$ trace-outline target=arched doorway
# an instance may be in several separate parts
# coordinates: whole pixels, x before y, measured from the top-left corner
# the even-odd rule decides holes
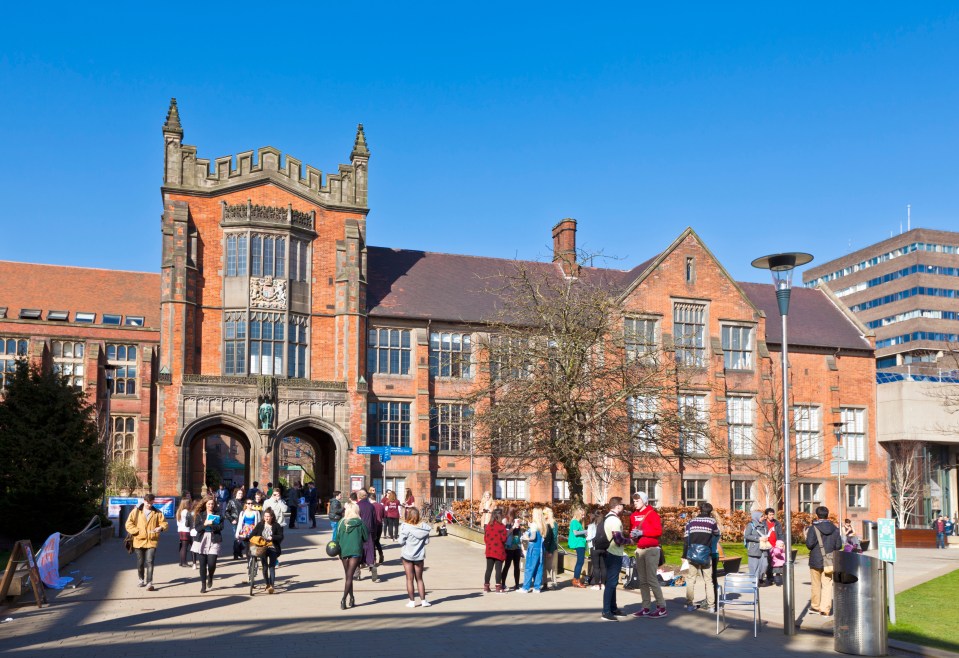
[[[258,479],[262,454],[259,436],[255,428],[244,419],[230,414],[215,414],[197,419],[185,427],[179,435],[177,443],[180,459],[180,491],[188,491],[194,496],[200,495],[204,484],[212,483],[214,489],[221,479],[231,486],[249,487],[252,481]]]
[[[281,478],[287,482],[295,481],[303,483],[314,480],[320,500],[329,500],[334,490],[346,490],[345,484],[349,446],[344,434],[339,428],[318,418],[308,417],[288,422],[278,428],[272,443],[274,481],[279,482]]]
[[[251,482],[251,446],[242,434],[231,429],[221,428],[214,428],[194,435],[189,447],[189,463],[187,489],[195,496],[200,493],[204,483],[214,490],[223,482],[231,492],[237,486],[248,488]]]

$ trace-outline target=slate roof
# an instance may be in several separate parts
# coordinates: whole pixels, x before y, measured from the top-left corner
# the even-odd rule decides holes
[[[826,293],[818,289],[797,287],[793,286],[791,293],[788,320],[788,340],[790,345],[865,350],[873,349],[855,322],[842,310],[838,307]],[[774,285],[740,282],[740,286],[757,307],[766,312],[766,343],[781,345],[782,339],[781,321]]]
[[[68,311],[70,324],[74,321],[76,312],[96,313],[96,323],[101,324],[103,313],[144,317],[144,327],[159,329],[160,307],[160,274],[101,269],[0,261],[0,307],[7,307],[7,319],[17,319],[21,309],[41,309],[42,319],[46,320],[48,311]]]
[[[368,312],[373,317],[443,321],[481,324],[496,316],[501,301],[495,291],[501,276],[519,265],[561,276],[561,270],[557,264],[374,247],[368,247]],[[789,319],[790,344],[798,346],[871,350],[871,346],[855,323],[823,292],[815,289],[793,288]],[[781,344],[781,327],[773,284],[739,283],[747,297],[767,315],[766,338],[767,343]],[[651,264],[652,258],[628,271],[602,268],[583,268],[580,278],[608,286],[613,294],[622,292]]]

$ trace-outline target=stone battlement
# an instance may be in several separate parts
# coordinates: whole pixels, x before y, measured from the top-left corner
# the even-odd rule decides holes
[[[367,209],[367,170],[369,155],[361,123],[358,127],[350,164],[340,164],[337,173],[324,175],[320,170],[308,165],[304,166],[301,161],[269,146],[252,151],[211,159],[197,157],[197,147],[182,143],[183,130],[180,124],[176,100],[172,99],[166,122],[163,127],[165,146],[164,188],[173,191],[214,194],[267,181],[276,183],[312,202],[325,206]]]

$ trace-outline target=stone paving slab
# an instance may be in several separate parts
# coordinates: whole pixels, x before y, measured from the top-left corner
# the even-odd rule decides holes
[[[303,654],[348,655],[373,652],[394,656],[485,656],[505,652],[517,656],[550,653],[590,655],[618,651],[635,656],[639,642],[648,650],[682,656],[714,655],[735,650],[737,656],[785,654],[832,655],[832,635],[804,630],[791,639],[783,635],[774,602],[782,593],[770,587],[763,592],[764,623],[757,639],[751,636],[751,621],[731,613],[729,628],[716,636],[714,614],[682,611],[684,588],[665,588],[670,616],[660,620],[632,619],[614,623],[600,621],[601,592],[567,587],[540,594],[482,594],[481,587],[485,560],[481,546],[450,537],[433,538],[428,548],[425,579],[433,607],[406,609],[405,581],[396,545],[386,544],[387,563],[381,567],[382,582],[375,584],[365,577],[355,585],[357,607],[341,612],[342,568],[338,560],[327,558],[323,549],[329,530],[290,530],[278,572],[276,594],[270,596],[260,589],[252,598],[243,582],[245,562],[221,558],[212,592],[200,595],[198,571],[177,567],[175,535],[162,537],[155,576],[156,593],[136,587],[135,559],[124,552],[118,539],[96,548],[63,571],[91,577],[78,588],[48,593],[52,605],[40,610],[27,602],[2,613],[14,621],[0,625],[0,653],[16,656],[180,656],[201,651],[203,655]],[[620,590],[618,597],[621,606],[632,612],[639,607],[639,594]],[[797,584],[808,570],[797,568]],[[804,600],[797,585],[797,603]]]

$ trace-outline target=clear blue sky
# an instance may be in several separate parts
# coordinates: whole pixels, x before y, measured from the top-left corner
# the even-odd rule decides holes
[[[160,129],[171,95],[179,100],[186,141],[210,159],[270,144],[327,173],[348,160],[356,123],[364,122],[371,151],[368,238],[372,245],[519,258],[547,257],[552,224],[567,215],[579,220],[579,246],[623,259],[611,265],[630,268],[667,246],[686,226],[692,226],[738,279],[766,281],[748,262],[759,255],[786,250],[809,251],[820,263],[897,233],[910,203],[914,226],[959,230],[959,9],[953,3],[755,3],[685,3],[679,8],[543,3],[297,3],[294,9],[261,3],[167,3],[149,12],[125,3],[103,10],[97,4],[15,3],[5,8],[0,33],[0,130],[5,154],[0,160],[0,259],[154,271],[159,268],[162,148]]]

